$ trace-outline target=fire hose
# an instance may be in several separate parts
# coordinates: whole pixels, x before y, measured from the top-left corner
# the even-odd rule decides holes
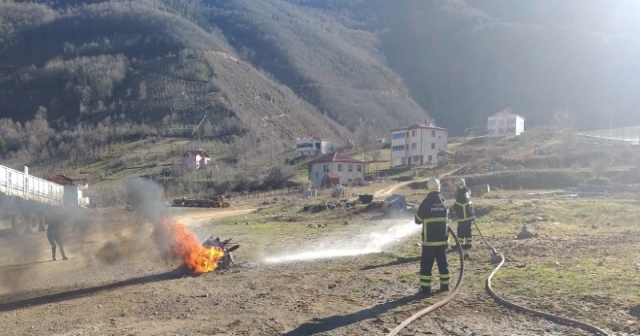
[[[490,245],[482,234],[475,220],[474,219],[474,224],[483,242],[491,249],[494,256],[499,256],[501,260],[497,267],[492,272],[487,279],[486,284],[486,288],[489,295],[497,302],[508,308],[524,313],[529,313],[536,316],[547,319],[553,322],[566,325],[579,327],[596,335],[609,336],[608,333],[596,326],[584,322],[561,316],[543,312],[516,304],[505,299],[498,295],[493,289],[491,285],[491,281],[494,276],[499,270],[505,262],[505,258],[503,254],[498,252],[492,245]]]
[[[458,293],[462,283],[464,272],[464,260],[463,251],[457,236],[451,227],[448,227],[448,231],[452,236],[456,244],[460,258],[460,274],[458,278],[457,282],[454,288],[448,296],[434,304],[416,313],[404,321],[395,328],[388,333],[387,336],[392,336],[397,335],[400,331],[413,322],[427,314],[428,314],[445,305],[453,299]]]
[[[499,256],[500,262],[488,277],[486,283],[486,289],[489,295],[498,303],[506,307],[522,313],[528,313],[551,321],[555,323],[578,327],[595,334],[595,335],[610,336],[608,333],[596,326],[587,323],[525,307],[509,301],[501,297],[492,289],[491,281],[503,265],[505,261],[504,255],[496,250],[485,238],[479,228],[474,219],[473,223],[485,245],[492,251],[492,256]],[[404,321],[386,335],[388,336],[394,336],[411,323],[445,305],[453,299],[458,292],[462,282],[464,271],[464,259],[463,252],[458,239],[450,226],[448,229],[455,241],[460,257],[460,275],[454,289],[448,296],[434,304],[416,313]]]

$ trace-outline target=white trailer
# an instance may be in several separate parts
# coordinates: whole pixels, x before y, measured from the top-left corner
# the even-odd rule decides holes
[[[15,234],[20,235],[46,230],[52,213],[65,207],[78,207],[77,193],[75,196],[75,200],[65,196],[65,186],[44,179],[29,175],[27,166],[22,172],[0,165],[0,229],[11,228]]]

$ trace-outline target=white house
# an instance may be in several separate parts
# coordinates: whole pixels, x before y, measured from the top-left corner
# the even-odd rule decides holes
[[[190,168],[194,168],[198,170],[208,165],[210,161],[210,156],[206,151],[202,149],[196,150],[189,150],[183,155],[181,165],[183,169]]]
[[[487,134],[490,137],[518,136],[524,131],[524,124],[525,118],[519,115],[513,113],[511,109],[506,109],[488,117]]]
[[[325,154],[333,153],[336,151],[333,143],[325,139],[315,136],[310,137],[300,138],[296,139],[296,149],[298,156],[309,156],[313,157],[318,155]]]
[[[391,130],[391,160],[392,166],[415,166],[427,164],[435,164],[439,162],[439,153],[448,149],[448,133],[447,129],[435,126],[432,122],[417,123],[397,129]]]
[[[61,175],[49,176],[47,180],[58,184],[63,186],[64,193],[63,199],[63,203],[67,206],[76,206],[85,207],[89,206],[89,197],[83,196],[83,190],[88,190],[88,183],[86,179],[71,179],[63,174]]]
[[[312,184],[311,188],[315,189],[339,184],[344,186],[357,185],[362,185],[364,181],[364,162],[339,153],[331,153],[318,158],[309,162],[309,179]]]

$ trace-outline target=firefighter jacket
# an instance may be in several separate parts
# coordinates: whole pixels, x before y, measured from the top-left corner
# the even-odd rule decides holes
[[[465,188],[458,189],[456,195],[456,200],[452,208],[455,213],[459,223],[464,222],[471,221],[475,219],[475,213],[473,205],[471,201],[470,195],[470,191],[467,187],[463,187]]]
[[[423,240],[422,245],[427,247],[446,246],[448,245],[448,239],[447,220],[448,210],[444,200],[439,192],[430,192],[419,206],[415,216],[415,224],[423,224],[422,238]]]

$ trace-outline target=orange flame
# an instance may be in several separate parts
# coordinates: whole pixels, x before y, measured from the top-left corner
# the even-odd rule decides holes
[[[224,252],[220,248],[214,247],[208,248],[204,247],[195,234],[188,230],[183,223],[169,221],[163,221],[165,232],[171,240],[171,250],[185,262],[194,273],[205,273],[210,272],[216,269],[218,265],[218,261],[224,256]]]

